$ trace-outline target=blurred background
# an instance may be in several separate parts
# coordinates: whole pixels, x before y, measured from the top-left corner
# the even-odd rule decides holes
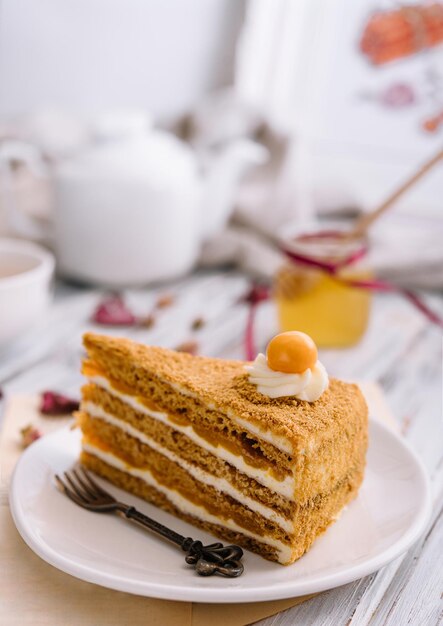
[[[436,505],[442,501],[443,159],[443,0],[0,0],[0,427],[11,403],[6,456],[61,425],[56,418],[37,414],[45,398],[70,411],[85,381],[80,373],[84,332],[105,333],[194,354],[251,361],[279,331],[301,330],[313,337],[329,375],[359,383],[366,397],[371,418],[384,419],[403,435],[418,453],[432,479]],[[405,624],[404,616],[424,625],[442,607],[432,552],[440,526],[437,506],[429,532],[404,559],[363,580],[316,601],[320,618],[309,620],[303,603],[300,623],[340,623],[348,612],[353,624],[369,612],[371,623]],[[362,543],[361,558],[365,558],[377,528],[370,518],[354,534]],[[20,553],[20,585],[8,577],[11,598],[25,597],[21,579],[33,580]],[[32,618],[35,623],[39,605],[46,611],[50,602],[32,597]],[[373,460],[384,458],[374,438]],[[350,551],[340,555],[339,568],[346,564]],[[392,472],[388,460],[378,471]]]
[[[316,316],[318,307],[338,308],[340,317],[349,305],[349,300],[316,300],[300,310],[300,303],[313,289],[334,290],[307,261],[336,262],[357,254],[360,263],[347,266],[345,280],[382,279],[396,286],[439,292],[443,289],[443,163],[439,155],[443,148],[443,2],[401,2],[386,0],[141,0],[2,0],[0,4],[0,238],[0,275],[8,279],[40,264],[15,246],[18,239],[54,252],[57,276],[72,283],[115,289],[155,284],[185,276],[197,268],[234,266],[251,278],[271,286],[280,304],[281,327],[304,326],[326,345],[340,344],[344,338],[327,339],[305,320]],[[425,176],[409,187],[363,237],[346,242],[303,241],[302,251],[296,235],[327,229],[335,232],[350,229],[358,217],[377,208],[427,161],[435,157]],[[353,315],[362,321],[349,341],[358,339],[367,323],[369,292],[341,284],[352,299]],[[288,258],[283,249],[294,246],[303,263]]]

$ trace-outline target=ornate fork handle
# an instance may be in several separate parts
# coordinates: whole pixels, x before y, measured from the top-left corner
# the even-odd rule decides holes
[[[219,542],[204,546],[201,541],[186,537],[172,530],[140,512],[134,507],[119,504],[117,511],[128,519],[132,520],[145,527],[161,535],[179,546],[186,554],[185,560],[189,565],[193,565],[197,573],[202,576],[209,576],[214,574],[218,574],[228,577],[238,577],[244,572],[244,566],[240,561],[243,555],[243,551],[239,546],[233,545],[225,546]]]

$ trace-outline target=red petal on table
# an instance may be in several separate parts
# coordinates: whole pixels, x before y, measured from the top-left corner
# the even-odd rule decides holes
[[[76,400],[52,391],[46,391],[41,394],[41,401],[39,409],[42,414],[47,415],[68,415],[79,408],[79,402]]]
[[[128,307],[120,296],[116,295],[112,295],[103,299],[94,312],[92,317],[92,321],[100,325],[121,326],[132,326],[137,322],[136,317]]]

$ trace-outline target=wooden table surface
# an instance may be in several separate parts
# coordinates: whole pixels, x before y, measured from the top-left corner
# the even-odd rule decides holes
[[[322,594],[296,607],[260,622],[260,626],[391,625],[435,626],[443,621],[443,515],[442,333],[440,329],[434,326],[399,296],[383,295],[374,298],[370,327],[359,345],[350,349],[321,351],[321,358],[331,375],[356,380],[374,380],[380,383],[404,436],[420,455],[432,480],[434,499],[433,515],[426,533],[409,552],[373,575]],[[135,340],[174,348],[186,341],[197,341],[200,354],[230,358],[244,358],[243,337],[247,310],[239,300],[248,287],[247,278],[235,273],[202,273],[159,288],[125,291],[126,299],[140,315],[148,315],[153,309],[159,294],[172,294],[174,303],[156,313],[152,328],[110,329],[95,326],[88,320],[101,295],[98,291],[58,283],[54,306],[33,331],[0,354],[0,385],[6,393],[34,393],[50,388],[77,396],[82,382],[79,369],[82,354],[81,335],[88,329],[131,337]],[[265,303],[260,309],[256,325],[257,347],[261,350],[277,328],[272,304]],[[443,299],[434,295],[429,302],[442,313]],[[201,329],[193,330],[192,324],[197,317],[205,321]]]

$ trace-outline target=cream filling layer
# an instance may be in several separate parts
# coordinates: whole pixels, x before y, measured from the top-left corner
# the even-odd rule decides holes
[[[192,464],[180,457],[128,423],[110,414],[101,407],[93,402],[88,401],[82,403],[81,408],[93,418],[98,418],[115,426],[132,437],[149,446],[167,458],[181,467],[197,480],[216,489],[221,492],[227,494],[247,507],[282,528],[286,532],[291,534],[294,530],[294,526],[292,522],[274,511],[274,510],[261,504],[236,488],[229,482],[225,479],[213,475],[199,467]]]
[[[101,387],[127,404],[137,411],[155,419],[184,434],[196,444],[218,457],[229,463],[241,472],[254,479],[261,484],[291,501],[294,501],[295,487],[295,480],[294,476],[288,476],[282,481],[275,479],[269,471],[264,471],[249,465],[244,461],[242,457],[234,454],[222,446],[212,444],[197,434],[191,426],[185,426],[174,423],[165,412],[157,411],[148,408],[134,396],[122,392],[114,388],[108,380],[102,376],[96,375],[88,378],[89,381]]]
[[[109,465],[130,475],[141,479],[165,495],[172,504],[184,513],[195,517],[203,521],[224,527],[252,538],[260,542],[271,546],[278,551],[278,559],[280,563],[285,564],[291,561],[292,550],[290,546],[271,537],[258,535],[239,526],[233,520],[228,518],[223,520],[207,512],[205,508],[194,504],[182,496],[177,492],[162,485],[158,482],[149,470],[142,470],[129,466],[116,456],[90,444],[83,443],[83,448],[86,452],[95,456]]]

